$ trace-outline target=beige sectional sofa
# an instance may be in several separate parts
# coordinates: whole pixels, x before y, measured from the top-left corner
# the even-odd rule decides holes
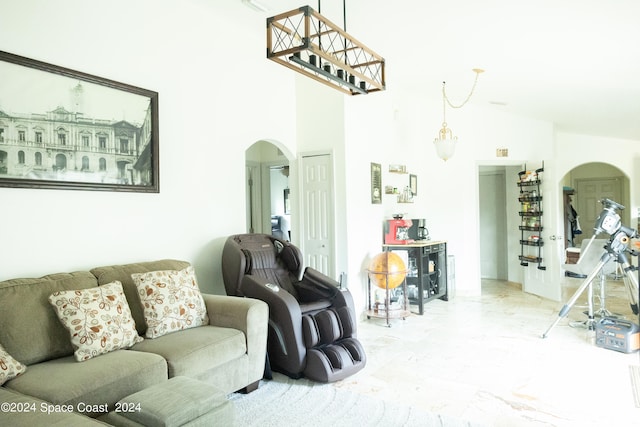
[[[71,290],[77,291],[103,286],[117,281],[121,283],[138,335],[143,338],[148,329],[145,314],[132,274],[167,270],[180,271],[188,267],[189,263],[175,259],[132,264],[98,267],[88,271],[52,274],[41,278],[8,280],[0,283],[0,345],[16,360],[27,366],[24,372],[0,386],[0,425],[88,425],[100,423],[93,419],[113,410],[115,403],[129,395],[177,376],[189,377],[215,386],[226,394],[240,390],[250,391],[256,388],[263,375],[266,356],[268,309],[265,303],[254,299],[202,294],[208,320],[207,324],[169,333],[153,339],[145,338],[129,348],[110,351],[80,362],[75,357],[68,329],[63,326],[49,298],[53,293]],[[73,414],[66,413],[67,408],[73,408]]]

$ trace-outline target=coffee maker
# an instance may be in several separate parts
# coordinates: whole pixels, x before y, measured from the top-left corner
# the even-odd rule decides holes
[[[424,219],[420,219],[416,220],[413,220],[417,222],[417,227],[415,240],[430,240],[429,230],[426,226],[426,220]]]
[[[415,219],[415,218],[411,220],[412,224],[407,231],[408,233],[408,238],[412,241],[421,241],[430,240],[429,232],[426,226],[426,219]]]
[[[410,238],[409,233],[410,228],[414,225],[412,219],[403,219],[401,215],[395,215],[393,219],[387,220],[384,223],[384,244],[406,244],[414,242],[414,239]]]

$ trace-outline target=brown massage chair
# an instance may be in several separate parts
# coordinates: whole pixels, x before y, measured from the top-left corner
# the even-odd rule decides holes
[[[242,234],[229,237],[225,243],[222,256],[222,272],[227,295],[243,296],[264,300],[269,306],[268,356],[271,369],[293,378],[305,377],[320,382],[331,382],[343,379],[361,370],[366,365],[366,357],[362,345],[356,338],[356,324],[354,304],[350,292],[340,288],[339,283],[310,267],[303,270],[303,259],[301,251],[291,243],[266,234]]]

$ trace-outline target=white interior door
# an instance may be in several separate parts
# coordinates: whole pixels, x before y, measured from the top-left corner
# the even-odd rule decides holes
[[[301,190],[301,222],[302,230],[301,248],[305,258],[305,265],[314,268],[331,277],[335,277],[334,248],[334,215],[333,192],[333,177],[332,158],[331,154],[322,154],[318,155],[302,155],[300,172]]]
[[[563,224],[557,224],[558,212],[562,212],[564,206],[559,206],[558,201],[561,197],[557,195],[558,191],[557,185],[553,181],[554,174],[548,164],[545,164],[544,170],[540,175],[541,183],[540,192],[543,197],[542,206],[543,213],[542,220],[543,231],[540,233],[544,243],[541,252],[543,269],[538,268],[538,264],[530,262],[528,266],[521,266],[524,270],[523,285],[523,291],[557,301],[561,300],[561,277],[559,256],[560,252],[560,247],[564,248]]]

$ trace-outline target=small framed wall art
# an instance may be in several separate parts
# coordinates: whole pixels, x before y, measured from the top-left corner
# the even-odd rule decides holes
[[[371,163],[371,204],[382,204],[382,171],[381,164],[377,163]]]
[[[413,196],[416,196],[417,194],[417,175],[414,174],[410,174],[409,177],[409,187],[411,191]]]

